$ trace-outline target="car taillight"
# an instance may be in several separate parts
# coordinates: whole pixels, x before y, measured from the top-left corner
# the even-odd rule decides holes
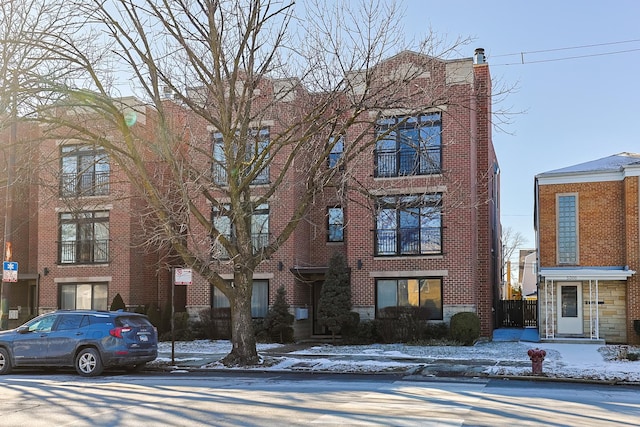
[[[109,332],[111,336],[118,338],[123,338],[122,334],[131,331],[131,327],[118,327],[111,329]]]

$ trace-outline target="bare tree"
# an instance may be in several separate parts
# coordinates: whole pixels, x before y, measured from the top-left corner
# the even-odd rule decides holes
[[[465,39],[446,46],[430,33],[421,41],[409,45],[402,38],[399,11],[385,1],[365,1],[356,9],[347,1],[330,6],[321,1],[305,2],[302,10],[290,1],[262,0],[150,0],[135,2],[128,0],[66,2],[73,10],[79,35],[59,34],[54,42],[41,45],[48,57],[65,63],[65,70],[84,71],[81,78],[42,78],[40,90],[46,100],[53,97],[58,101],[38,110],[38,120],[49,125],[48,138],[85,140],[101,146],[131,182],[146,207],[141,211],[147,244],[176,254],[184,265],[190,267],[229,298],[232,320],[232,350],[224,362],[245,365],[259,362],[251,318],[252,279],[255,270],[281,248],[307,214],[315,199],[329,190],[338,197],[355,190],[373,205],[374,194],[353,179],[363,153],[370,153],[376,142],[371,130],[384,112],[446,111],[445,106],[469,102],[467,94],[461,94],[442,83],[443,59],[455,54]],[[280,226],[267,228],[267,219],[256,214],[264,204],[277,202],[284,194],[294,194],[292,215],[279,221]],[[336,146],[348,130],[350,137],[334,167],[327,167]],[[136,100],[122,98],[123,85],[118,85],[118,75],[128,79]],[[224,280],[218,269],[222,263],[232,272],[233,281]],[[395,123],[377,137],[383,138],[403,123]],[[403,58],[400,65],[392,59],[402,52]],[[144,118],[146,127],[135,125]],[[450,201],[450,208],[462,202]]]
[[[509,261],[516,255],[516,251],[523,248],[523,246],[527,244],[527,238],[520,232],[515,230],[511,227],[505,227],[502,231],[502,270],[505,275],[509,266]],[[507,286],[511,286],[510,282]]]

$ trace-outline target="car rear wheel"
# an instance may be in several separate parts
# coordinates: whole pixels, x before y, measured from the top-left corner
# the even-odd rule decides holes
[[[93,348],[85,348],[78,353],[75,360],[75,369],[79,375],[88,377],[100,375],[103,370],[102,362],[99,354],[97,350]]]
[[[12,368],[11,362],[8,350],[4,348],[0,348],[0,375],[2,375],[7,374],[11,372]]]

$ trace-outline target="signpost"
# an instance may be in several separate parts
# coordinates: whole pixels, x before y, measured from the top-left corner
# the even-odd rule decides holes
[[[173,268],[172,276],[171,297],[171,317],[170,322],[171,326],[172,348],[171,355],[172,365],[174,365],[175,355],[175,285],[192,285],[192,269],[188,268]]]

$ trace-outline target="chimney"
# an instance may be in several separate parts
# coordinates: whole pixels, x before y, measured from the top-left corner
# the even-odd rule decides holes
[[[475,50],[473,63],[477,65],[484,64],[486,64],[484,50],[483,48],[476,48]]]

